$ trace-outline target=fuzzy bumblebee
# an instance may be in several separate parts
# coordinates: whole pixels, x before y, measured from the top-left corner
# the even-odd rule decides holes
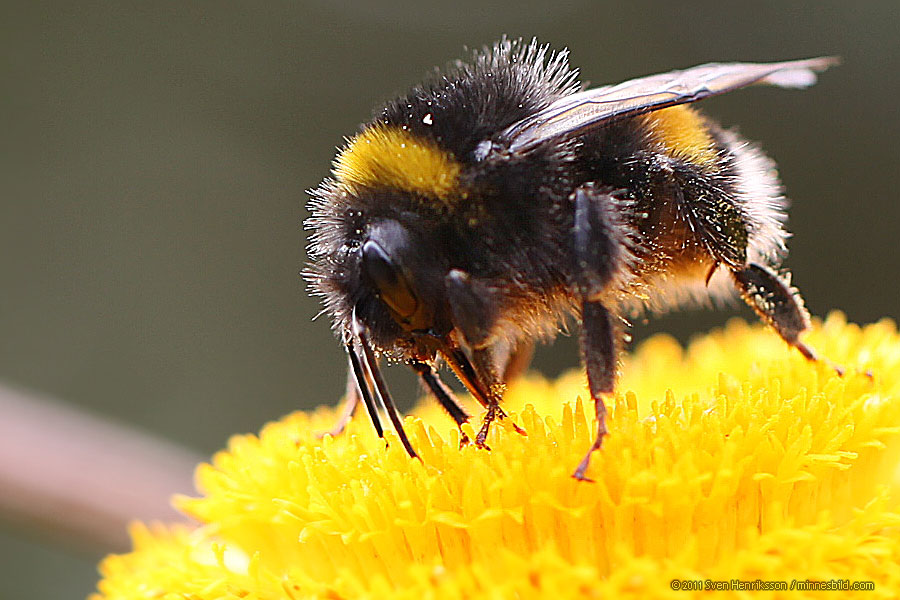
[[[686,104],[753,84],[803,88],[835,60],[824,58],[767,64],[711,64],[584,90],[564,51],[552,55],[545,46],[504,39],[465,62],[458,62],[383,107],[336,156],[331,176],[310,193],[310,264],[305,274],[313,293],[320,296],[348,353],[350,367],[344,424],[362,399],[379,434],[383,435],[375,399],[383,405],[409,455],[415,456],[379,368],[378,356],[407,363],[459,426],[470,418],[438,376],[439,362],[445,362],[487,411],[474,443],[483,447],[492,420],[505,416],[500,406],[506,382],[527,367],[535,341],[553,336],[570,314],[581,322],[581,352],[597,417],[597,438],[573,474],[584,480],[591,455],[606,434],[604,396],[614,391],[618,347],[627,323],[622,317],[642,308],[657,308],[737,292],[783,339],[813,361],[817,355],[798,338],[809,325],[802,299],[778,267],[786,254],[785,203],[773,161],[734,133],[722,129]]]

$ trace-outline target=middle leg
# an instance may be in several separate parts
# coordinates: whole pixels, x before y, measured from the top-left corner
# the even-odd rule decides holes
[[[597,423],[597,431],[594,441],[573,474],[573,478],[584,481],[591,481],[586,475],[593,452],[601,448],[603,439],[608,432],[606,421],[607,412],[604,397],[614,392],[616,365],[615,329],[610,312],[599,302],[584,302],[583,307],[581,342],[582,357],[587,374],[590,394],[594,404]]]

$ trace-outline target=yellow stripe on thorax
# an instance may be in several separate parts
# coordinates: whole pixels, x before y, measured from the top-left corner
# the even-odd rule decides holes
[[[640,117],[651,138],[664,146],[670,155],[687,160],[696,164],[711,167],[716,165],[717,153],[714,142],[702,117],[690,107],[683,105],[677,105],[667,108],[651,112]]]
[[[350,187],[389,187],[434,198],[445,200],[457,189],[457,182],[461,167],[451,154],[441,149],[431,140],[419,137],[402,128],[380,125],[370,127],[352,138],[334,161],[334,175],[338,181]]]

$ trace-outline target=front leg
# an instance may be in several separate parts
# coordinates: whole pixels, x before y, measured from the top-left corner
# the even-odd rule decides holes
[[[419,375],[422,381],[431,393],[439,402],[444,409],[459,427],[468,422],[470,417],[466,411],[460,405],[452,392],[441,380],[437,372],[429,365],[423,362],[418,361],[414,361],[410,363],[411,368]]]
[[[460,404],[451,390],[444,384],[436,370],[428,364],[414,360],[410,365],[419,375],[424,384],[445,410],[453,419],[460,431],[460,439],[459,443],[460,449],[470,443],[468,436],[461,426],[469,421],[470,416]]]
[[[445,360],[460,380],[477,401],[487,409],[481,426],[475,438],[475,445],[480,448],[489,449],[485,442],[492,422],[497,418],[504,419],[507,415],[499,405],[506,387],[497,374],[491,347],[471,351],[471,359],[461,347],[449,348],[443,352]],[[522,435],[528,435],[523,429],[514,423],[510,423],[511,427],[518,433]]]
[[[445,278],[445,287],[455,329],[460,338],[459,342],[444,352],[447,363],[472,394],[487,410],[481,426],[476,436],[475,445],[487,449],[486,440],[492,421],[507,417],[500,404],[505,388],[505,375],[517,375],[516,369],[524,369],[529,362],[532,346],[527,342],[500,357],[502,365],[498,365],[498,343],[494,336],[494,330],[501,307],[501,300],[496,289],[458,269],[452,269]],[[524,431],[513,423],[514,430],[524,435]]]

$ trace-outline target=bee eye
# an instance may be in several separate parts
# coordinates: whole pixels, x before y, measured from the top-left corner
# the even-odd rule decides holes
[[[363,271],[378,289],[380,298],[399,316],[404,319],[408,319],[414,315],[418,307],[418,301],[403,275],[384,250],[378,243],[372,240],[367,240],[362,247],[362,267]]]

